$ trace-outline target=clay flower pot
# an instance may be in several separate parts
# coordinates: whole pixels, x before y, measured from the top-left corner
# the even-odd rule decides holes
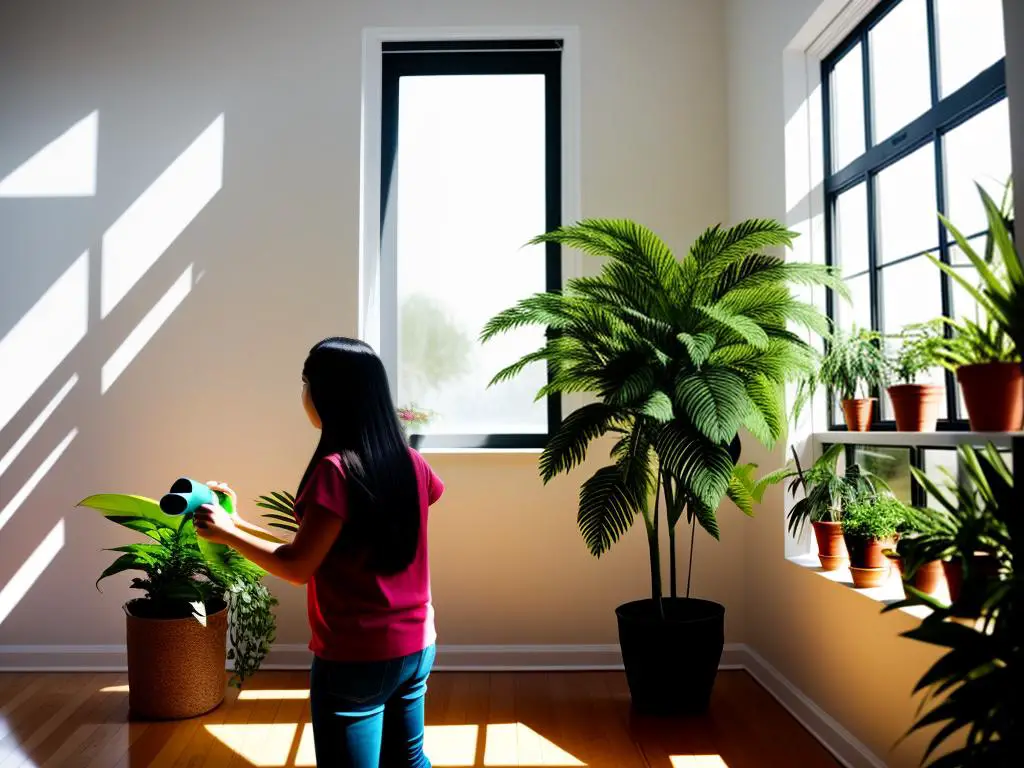
[[[894,548],[894,540],[865,539],[853,536],[844,536],[845,542],[850,561],[851,567],[856,567],[862,569],[883,569],[888,570],[889,560],[882,550]]]
[[[940,591],[943,584],[946,580],[945,576],[943,563],[937,560],[933,560],[920,566],[915,573],[913,579],[913,586],[920,591],[926,594],[933,596]]]
[[[878,587],[884,584],[889,575],[889,568],[887,562],[886,566],[877,568],[865,568],[855,567],[851,565],[850,570],[855,588],[861,589]]]
[[[905,432],[934,432],[935,430],[944,393],[943,387],[929,384],[901,384],[888,387],[888,391],[893,407],[897,430]]]
[[[828,571],[837,570],[845,565],[848,559],[847,552],[842,531],[841,523],[835,522],[813,521],[812,525],[818,546],[818,556],[823,570]]]
[[[849,431],[854,432],[866,432],[870,430],[874,403],[874,398],[859,398],[857,399],[844,399],[841,404],[843,409],[846,424]]]
[[[972,431],[1002,432],[1019,430],[1024,420],[1024,376],[1018,363],[987,363],[962,366],[955,371],[962,390]]]
[[[205,627],[193,617],[167,619],[143,617],[132,613],[143,601],[134,599],[124,606],[127,617],[127,650],[129,685],[129,714],[132,720],[170,720],[196,717],[215,709],[224,699],[226,683],[226,654],[227,606],[208,614]]]
[[[961,595],[964,578],[963,563],[959,556],[950,560],[942,561],[942,565],[951,601],[955,602]],[[973,572],[982,574],[985,578],[992,579],[998,578],[999,566],[998,560],[991,552],[974,552],[971,566]]]

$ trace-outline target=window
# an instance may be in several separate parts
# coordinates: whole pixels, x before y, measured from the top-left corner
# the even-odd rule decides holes
[[[539,362],[514,380],[491,388],[487,385],[496,372],[544,343],[543,331],[529,329],[480,345],[477,338],[487,319],[531,293],[561,289],[560,251],[556,245],[524,246],[530,239],[561,224],[561,42],[535,40],[491,42],[384,43],[382,67],[381,224],[381,316],[398,320],[381,324],[381,353],[389,370],[397,403],[433,413],[413,443],[426,448],[531,448],[543,446],[550,431],[561,421],[558,396],[535,401],[536,393],[547,383],[548,371]]]
[[[968,294],[924,258],[928,252],[967,271],[971,269],[935,215],[941,211],[967,235],[984,238],[986,223],[974,183],[979,183],[998,200],[1011,171],[1006,79],[1001,0],[890,0],[881,4],[822,64],[826,177],[824,181],[828,262],[839,266],[853,297],[852,306],[829,296],[828,311],[838,328],[862,327],[894,335],[905,325],[941,316],[974,317],[975,307]],[[931,382],[945,384],[947,396],[939,428],[965,428],[966,415],[952,375],[938,369],[929,375]],[[889,405],[883,396],[874,428],[893,428]],[[841,427],[842,419],[833,403],[829,420],[833,429]]]

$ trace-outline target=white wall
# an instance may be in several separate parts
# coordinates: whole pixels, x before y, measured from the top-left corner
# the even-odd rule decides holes
[[[99,550],[125,542],[129,536],[73,504],[90,492],[119,491],[158,496],[179,473],[230,481],[245,500],[272,489],[293,487],[315,441],[298,404],[300,367],[308,348],[323,335],[356,333],[358,279],[361,33],[367,26],[579,25],[582,43],[582,206],[586,216],[632,216],[655,228],[677,249],[727,215],[724,8],[717,0],[527,0],[521,1],[328,0],[142,3],[125,0],[43,0],[3,4],[0,15],[0,179],[91,111],[99,110],[97,195],[74,199],[0,199],[0,341],[83,251],[90,249],[89,285],[69,283],[88,304],[88,332],[6,425],[0,425],[1,459],[74,373],[80,381],[0,478],[0,510],[6,509],[71,429],[79,430],[68,448],[0,532],[0,589],[13,608],[0,626],[0,645],[123,643],[121,603],[128,595],[126,576],[112,579],[99,595],[91,583],[114,555]],[[434,587],[441,643],[615,643],[614,606],[648,591],[646,543],[640,529],[598,563],[587,553],[574,523],[579,476],[542,488],[533,455],[438,456],[435,463],[451,489],[431,524]],[[110,314],[101,318],[98,297],[104,232],[217,116],[224,115],[223,187]],[[723,524],[724,543],[713,550],[705,540],[695,566],[698,593],[727,604],[729,640],[742,638],[743,516],[732,513]],[[101,395],[101,367],[191,263],[197,280],[178,308],[109,390]],[[304,643],[308,637],[303,593],[277,584],[283,643]],[[141,260],[155,232],[201,194],[193,191],[141,221],[127,254]],[[50,357],[55,343],[39,340],[24,353],[3,352],[1,376],[16,382]],[[65,543],[22,599],[15,601],[46,553],[21,567],[61,518],[66,520]],[[66,329],[68,305],[62,302],[52,319]]]

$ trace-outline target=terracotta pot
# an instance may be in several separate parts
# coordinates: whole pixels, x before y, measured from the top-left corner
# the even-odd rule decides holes
[[[888,387],[888,391],[893,407],[897,430],[907,432],[934,432],[944,394],[944,387],[928,384],[900,384]]]
[[[883,553],[884,549],[894,548],[895,543],[893,539],[882,540],[874,539],[866,539],[850,536],[844,536],[847,551],[849,555],[851,567],[866,569],[888,568],[889,560]]]
[[[1024,420],[1024,376],[1018,363],[986,363],[962,366],[955,371],[963,393],[972,431],[987,432],[1019,431]]]
[[[850,570],[855,588],[862,589],[882,586],[885,582],[889,575],[889,568],[887,563],[886,566],[877,568],[862,568],[851,566]]]
[[[170,720],[196,717],[215,709],[224,699],[226,683],[226,650],[227,610],[226,605],[208,615],[205,627],[192,617],[166,619],[141,617],[132,613],[133,605],[138,613],[140,600],[132,600],[124,606],[127,617],[127,647],[129,686],[129,712],[132,719],[155,720]]]
[[[870,430],[874,403],[874,398],[842,400],[842,406],[847,427],[850,432],[865,432]]]
[[[952,560],[942,561],[942,566],[945,576],[951,601],[955,602],[961,595],[964,577],[962,560],[955,556]],[[979,573],[988,579],[994,579],[998,577],[999,566],[997,558],[989,552],[976,552],[972,558],[972,571]]]
[[[832,522],[814,521],[812,525],[817,543],[819,560],[824,571],[834,571],[846,565],[848,557],[840,523]]]
[[[933,596],[939,592],[945,580],[944,567],[942,561],[935,560],[922,564],[916,571],[913,578],[913,586],[920,591],[926,594]]]

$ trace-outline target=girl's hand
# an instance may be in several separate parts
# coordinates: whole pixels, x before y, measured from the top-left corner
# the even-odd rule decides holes
[[[194,522],[197,534],[206,539],[218,543],[225,543],[236,531],[235,519],[218,505],[204,505],[195,513]]]
[[[209,481],[207,484],[210,489],[216,492],[226,494],[230,499],[232,504],[231,508],[237,513],[238,512],[237,493],[226,484],[218,481]]]

